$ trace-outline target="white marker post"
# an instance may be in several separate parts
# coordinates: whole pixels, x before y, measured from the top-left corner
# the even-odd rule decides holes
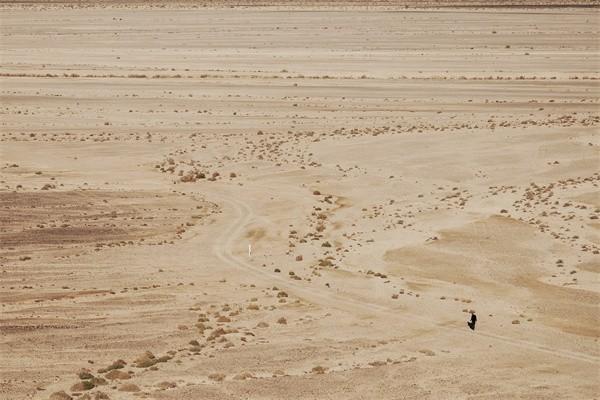
[[[251,257],[252,247],[252,246],[250,243],[248,246],[248,256]]]

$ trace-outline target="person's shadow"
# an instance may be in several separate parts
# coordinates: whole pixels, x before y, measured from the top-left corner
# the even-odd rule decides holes
[[[475,329],[476,321],[477,323],[477,318],[475,314],[473,312],[471,315],[471,319],[467,323],[470,329],[473,330]]]

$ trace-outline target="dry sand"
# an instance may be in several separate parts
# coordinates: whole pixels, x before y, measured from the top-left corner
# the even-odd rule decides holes
[[[4,5],[1,14],[0,222],[0,399],[71,399],[590,399],[599,397],[600,203],[599,188],[599,13],[597,8],[407,9],[353,7],[189,8],[169,4],[163,9],[117,2],[105,7]],[[472,309],[480,318],[475,332],[465,325]]]

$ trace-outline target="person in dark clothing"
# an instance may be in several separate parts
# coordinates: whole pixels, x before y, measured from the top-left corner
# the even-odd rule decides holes
[[[472,313],[471,314],[471,319],[467,323],[470,329],[473,330],[475,329],[476,321],[477,323],[477,318],[474,312]]]

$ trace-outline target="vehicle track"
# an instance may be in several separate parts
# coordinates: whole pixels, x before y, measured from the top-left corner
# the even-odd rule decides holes
[[[329,290],[325,291],[286,279],[281,276],[271,274],[262,268],[255,266],[234,254],[233,249],[235,244],[254,215],[251,209],[246,203],[230,197],[219,196],[220,200],[231,207],[238,216],[225,231],[217,242],[214,249],[218,258],[245,272],[262,279],[266,278],[270,281],[278,284],[298,296],[316,304],[326,307],[331,307],[346,312],[354,313],[358,311],[371,315],[378,314],[389,320],[397,320],[413,324],[417,321],[429,326],[433,326],[441,331],[454,334],[459,333],[464,336],[466,328],[456,325],[446,325],[443,321],[439,321],[419,315],[403,315],[393,308],[369,302],[359,301]],[[518,348],[534,351],[562,358],[600,365],[600,358],[593,355],[561,349],[554,349],[521,339],[517,339],[488,332],[477,331],[476,335],[485,337],[494,341]]]

